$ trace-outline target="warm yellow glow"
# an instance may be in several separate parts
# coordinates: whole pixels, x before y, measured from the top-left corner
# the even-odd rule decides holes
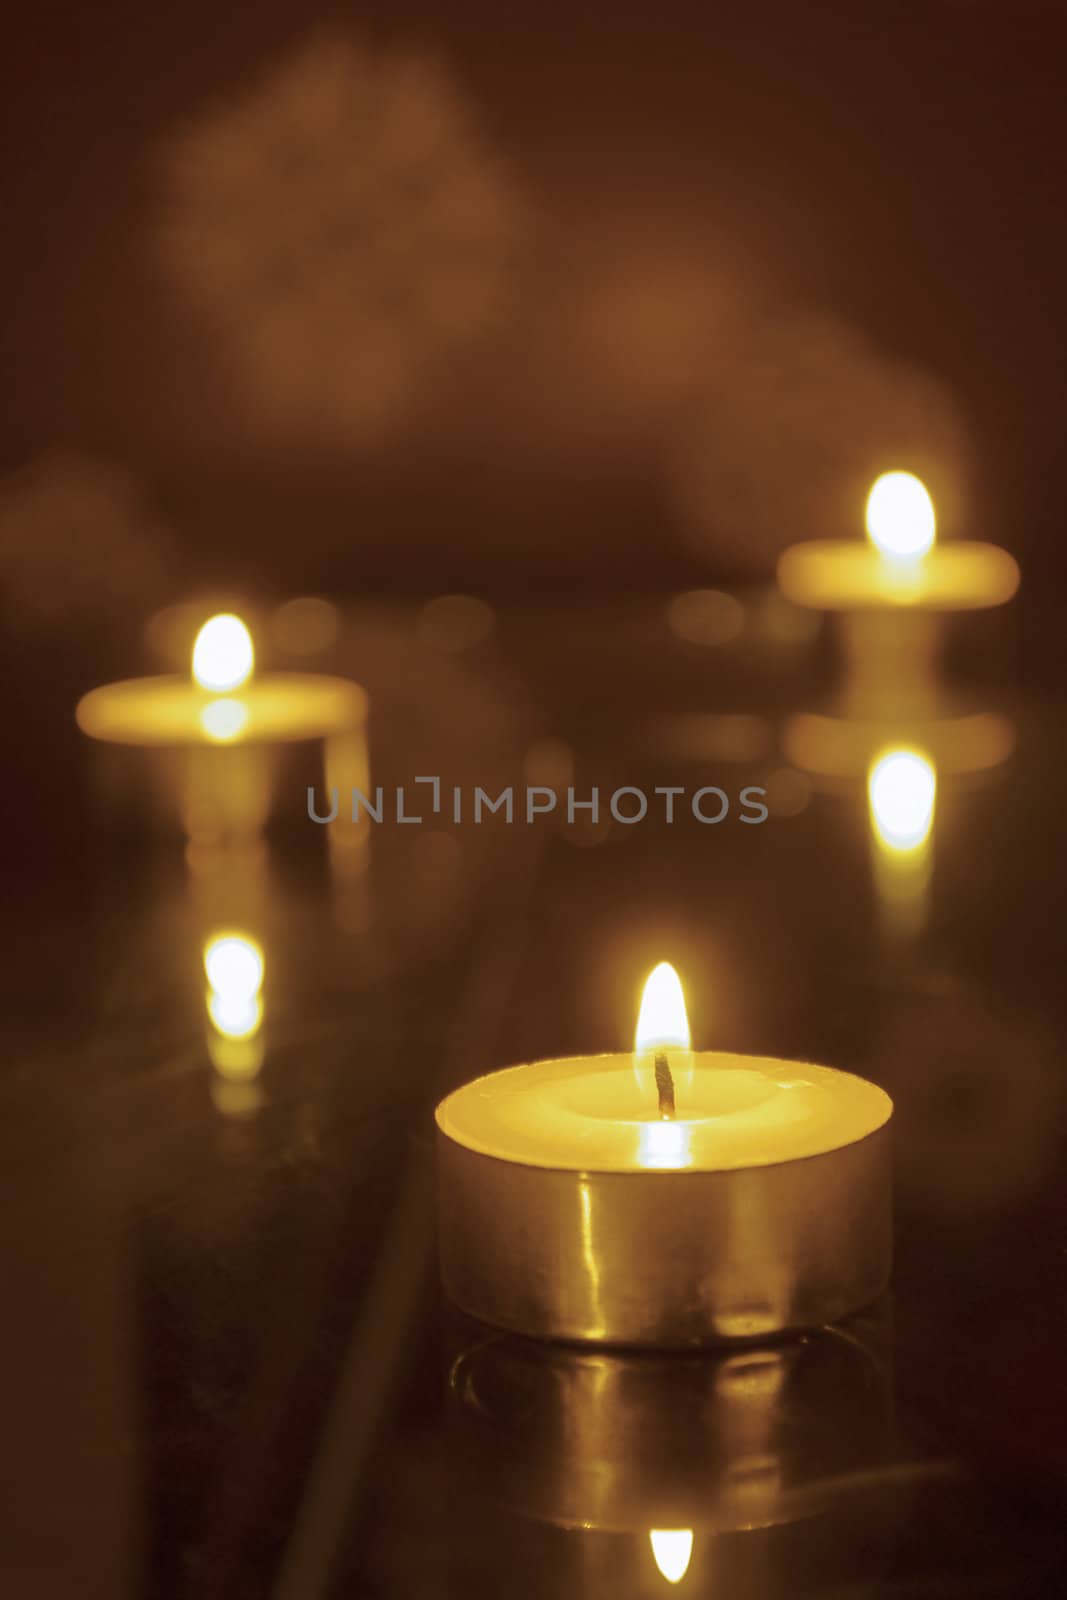
[[[255,940],[241,934],[224,934],[215,936],[208,941],[204,950],[204,968],[210,986],[216,993],[224,993],[230,996],[250,998],[258,993],[263,981],[264,961],[261,948]]]
[[[239,736],[248,722],[248,707],[238,700],[230,698],[223,698],[210,702],[200,710],[200,722],[205,735],[214,742],[223,743],[230,742]]]
[[[902,749],[883,753],[871,766],[868,781],[868,793],[872,828],[883,847],[896,852],[915,851],[926,843],[932,828],[936,797],[936,769],[928,758],[914,751]]]
[[[688,1050],[690,1046],[690,1032],[683,991],[678,974],[668,962],[661,962],[650,974],[644,987],[635,1034],[634,1051],[639,1054],[661,1047]]]
[[[930,549],[934,541],[936,529],[935,511],[931,497],[920,479],[909,472],[893,471],[879,477],[871,488],[866,505],[866,525],[869,538],[878,550],[887,557],[908,561],[918,558]]]
[[[641,1165],[649,1169],[680,1170],[692,1164],[691,1127],[686,1121],[665,1120],[651,1120],[641,1125],[639,1137],[639,1160]]]
[[[209,1055],[219,1077],[235,1084],[250,1083],[259,1074],[264,1058],[263,1041],[254,1034],[235,1038],[220,1032],[215,1028],[209,1032],[207,1042]]]
[[[671,1530],[653,1529],[649,1534],[650,1545],[657,1568],[665,1579],[672,1584],[678,1584],[687,1572],[691,1561],[694,1538],[693,1529],[675,1529]]]
[[[243,685],[252,674],[254,663],[254,647],[248,628],[240,618],[233,614],[223,613],[212,617],[201,627],[194,644],[192,659],[193,679],[202,687],[213,692],[227,693]]]
[[[210,990],[208,998],[208,1009],[211,1019],[219,1033],[229,1040],[240,1040],[250,1038],[259,1028],[262,1018],[262,1003],[258,994],[250,996],[235,995]]]
[[[263,981],[264,963],[261,948],[255,940],[239,934],[216,935],[204,947],[204,966],[209,985],[207,1004],[209,1015],[217,1031],[226,1038],[234,1040],[248,1039],[257,1031],[262,1019],[262,1003],[259,992]]]

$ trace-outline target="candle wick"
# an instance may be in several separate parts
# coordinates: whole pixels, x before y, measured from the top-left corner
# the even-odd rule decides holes
[[[669,1120],[675,1115],[675,1086],[666,1054],[662,1052],[657,1052],[654,1063],[655,1080],[658,1093],[660,1114],[662,1119]]]

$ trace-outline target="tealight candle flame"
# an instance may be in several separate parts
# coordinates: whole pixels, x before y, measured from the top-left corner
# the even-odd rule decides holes
[[[905,471],[891,471],[880,476],[872,486],[866,504],[866,529],[871,542],[885,557],[909,563],[923,556],[933,545],[936,531],[936,518],[932,500],[922,481],[915,475]]]
[[[868,782],[871,825],[881,845],[894,852],[912,852],[921,848],[928,839],[932,828],[936,799],[936,770],[928,758],[914,751],[899,749],[884,753],[871,765]]]
[[[692,1042],[682,987],[677,971],[668,962],[661,962],[652,971],[645,983],[635,1033],[634,1051],[639,1055],[654,1049],[677,1049],[688,1051]]]
[[[258,1030],[262,1016],[262,1003],[260,995],[264,972],[264,961],[261,949],[255,940],[239,934],[226,934],[213,937],[204,946],[204,967],[209,986],[208,1009],[212,1022],[219,1033],[230,1039],[246,1039]]]
[[[680,1582],[688,1570],[691,1561],[694,1538],[693,1529],[654,1529],[649,1531],[649,1539],[656,1566],[668,1583],[675,1584]]]
[[[192,675],[197,684],[212,692],[227,693],[240,687],[250,678],[254,665],[254,650],[251,635],[245,623],[234,614],[224,613],[210,618],[197,633],[192,656]]]
[[[633,1067],[643,1095],[648,1095],[650,1119],[656,1113],[660,1122],[650,1120],[642,1130],[642,1163],[652,1167],[680,1167],[689,1163],[689,1133],[687,1128],[673,1121],[679,1110],[675,1099],[680,1088],[683,1099],[680,1115],[685,1116],[684,1096],[691,1086],[692,1062],[689,1025],[681,982],[675,968],[663,961],[650,973],[644,987],[635,1034]]]

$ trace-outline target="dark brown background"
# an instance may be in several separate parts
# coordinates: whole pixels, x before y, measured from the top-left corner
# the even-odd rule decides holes
[[[1067,114],[1063,92],[1067,15],[1052,0],[832,0],[814,7],[791,4],[552,8],[463,3],[311,7],[279,0],[233,9],[193,0],[180,6],[22,9],[6,26],[3,76],[5,241],[0,293],[5,381],[0,448],[12,467],[54,440],[90,445],[145,470],[198,563],[240,578],[251,556],[282,585],[626,586],[731,568],[729,549],[697,558],[679,533],[648,434],[618,394],[635,383],[568,346],[568,308],[630,258],[646,262],[669,304],[680,272],[762,284],[774,304],[827,310],[952,388],[978,461],[957,532],[997,537],[1027,559],[1030,575],[1060,579],[1063,286],[1067,257],[1062,185]],[[378,45],[424,41],[442,56],[532,211],[535,243],[522,257],[515,307],[487,337],[462,350],[424,386],[399,432],[368,450],[302,444],[257,454],[235,444],[199,347],[165,299],[144,241],[154,202],[152,153],[160,137],[286,54],[323,18],[350,24]]]

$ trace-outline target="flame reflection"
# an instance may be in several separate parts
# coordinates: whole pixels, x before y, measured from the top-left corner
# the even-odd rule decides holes
[[[654,1529],[649,1531],[649,1539],[656,1566],[668,1583],[677,1584],[685,1576],[691,1561],[694,1538],[693,1529]]]

